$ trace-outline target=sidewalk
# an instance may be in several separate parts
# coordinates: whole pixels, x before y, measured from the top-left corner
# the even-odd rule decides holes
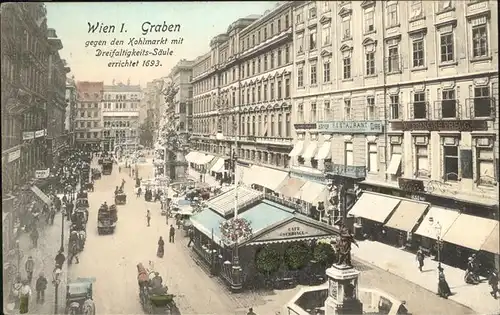
[[[204,182],[211,186],[215,186],[217,187],[221,186],[219,181],[217,181],[214,177],[207,173],[208,174],[203,174]],[[188,172],[188,176],[196,182],[200,182],[200,173],[195,170],[191,168],[189,168]]]
[[[352,253],[355,257],[396,275],[406,279],[432,292],[437,292],[437,286],[438,278],[437,267],[438,263],[430,258],[426,258],[422,273],[418,270],[414,254],[393,247],[382,243],[369,241],[358,241],[359,248],[353,245]],[[463,279],[464,275],[464,271],[441,263],[448,283],[453,294],[449,299],[466,306],[481,314],[498,314],[500,309],[499,300],[495,300],[490,294],[491,289],[486,281],[477,285],[470,285],[465,283]]]
[[[61,212],[55,215],[54,225],[45,225],[45,217],[42,217],[39,227],[40,234],[37,248],[33,248],[29,233],[22,232],[19,238],[20,247],[22,252],[21,269],[22,279],[26,278],[25,265],[27,259],[30,255],[34,258],[35,266],[31,286],[33,294],[29,303],[29,314],[54,314],[55,292],[55,287],[52,283],[52,276],[55,265],[55,257],[61,245]],[[62,278],[58,290],[58,314],[64,314],[66,297],[67,265],[65,262],[62,271]],[[45,303],[41,304],[36,304],[36,296],[35,283],[41,271],[48,280],[47,288],[45,292]],[[64,225],[64,243],[65,255],[67,258],[67,248],[69,229],[69,223],[65,218]]]

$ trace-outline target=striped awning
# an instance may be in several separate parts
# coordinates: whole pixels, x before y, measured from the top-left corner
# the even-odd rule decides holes
[[[325,235],[321,236],[314,236],[304,237],[281,239],[272,240],[260,241],[250,242],[244,245],[247,246],[257,246],[261,245],[278,244],[296,242],[312,240],[332,240],[337,238],[337,236],[335,235]]]

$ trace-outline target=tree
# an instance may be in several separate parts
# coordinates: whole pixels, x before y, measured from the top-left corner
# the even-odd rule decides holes
[[[263,247],[256,253],[255,260],[255,264],[258,271],[268,276],[279,269],[281,259],[279,253],[274,250],[273,248],[269,247]]]
[[[285,251],[285,261],[288,267],[292,270],[298,270],[307,265],[311,257],[311,252],[310,247],[303,243],[297,243],[289,246]]]
[[[140,134],[139,138],[140,140],[140,144],[141,144],[146,147],[151,147],[153,143],[153,135],[154,131],[152,127],[152,123],[147,118],[146,120],[140,127]]]
[[[335,257],[335,253],[331,245],[330,244],[322,243],[318,243],[315,247],[313,253],[313,259],[323,266],[327,266],[333,264]]]

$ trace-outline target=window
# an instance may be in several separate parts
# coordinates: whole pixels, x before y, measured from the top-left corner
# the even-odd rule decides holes
[[[490,96],[490,88],[487,86],[480,87],[474,87],[473,112],[474,118],[487,118],[491,117],[492,113],[492,108]]]
[[[270,99],[273,100],[275,99],[275,87],[274,82],[271,82],[270,85]]]
[[[302,14],[300,13],[299,12],[296,16],[296,23],[298,24],[303,22],[302,19]]]
[[[302,33],[297,36],[297,53],[303,53],[304,51],[304,38],[303,33]]]
[[[371,8],[364,11],[364,30],[365,34],[368,33],[375,31],[374,18],[374,12],[373,8]]]
[[[275,53],[271,52],[270,57],[270,69],[273,69],[274,67],[274,54]]]
[[[330,44],[331,42],[331,25],[329,24],[327,24],[323,26],[322,31],[322,41],[323,46],[326,46]]]
[[[399,46],[398,44],[391,44],[388,48],[388,72],[391,73],[399,72],[400,70]]]
[[[281,31],[281,22],[280,18],[277,22],[277,32],[280,33]]]
[[[416,157],[415,161],[416,163],[416,176],[419,177],[428,177],[430,173],[429,166],[428,145],[415,145],[415,149]]]
[[[402,155],[402,145],[400,144],[391,144],[390,146],[390,150],[391,160],[387,173],[391,175],[397,177],[392,179],[394,180],[401,175],[401,169],[402,169],[401,165]],[[396,167],[398,168],[392,168],[393,166],[393,161],[399,161],[399,162]]]
[[[266,101],[268,100],[268,93],[267,84],[264,84],[263,89],[263,100]]]
[[[303,123],[304,121],[304,115],[303,104],[299,104],[298,106],[297,115],[298,121],[299,123]]]
[[[441,0],[439,1],[438,2],[438,12],[442,12],[446,10],[450,9],[454,6],[453,5],[451,0]]]
[[[282,82],[281,80],[277,82],[277,99],[282,99]]]
[[[311,118],[310,122],[316,122],[317,120],[317,105],[316,103],[312,103],[311,106]]]
[[[369,143],[368,146],[368,171],[372,173],[374,173],[378,172],[378,158],[377,145],[374,143]]]
[[[395,120],[399,120],[400,118],[400,108],[399,95],[390,95],[390,119]]]
[[[330,82],[330,61],[325,61],[323,64],[323,82]]]
[[[494,152],[492,148],[486,147],[476,147],[476,155],[477,177],[477,181],[478,185],[487,186],[492,186],[496,183],[494,163]]]
[[[267,58],[268,59],[267,55],[264,55],[263,59],[264,65],[263,64],[264,70],[265,71],[267,71],[268,67],[268,62]]]
[[[324,1],[323,4],[323,12],[327,12],[330,11],[330,2],[328,1]]]
[[[297,73],[297,83],[298,87],[303,87],[304,85],[304,77],[303,68],[301,67],[302,68],[298,68]]]
[[[315,28],[314,30],[311,30],[309,36],[309,50],[313,50],[317,48],[317,41],[316,43],[317,37],[316,38],[317,34]]]
[[[288,44],[285,49],[285,62],[287,65],[290,61],[290,47]]]
[[[475,58],[488,56],[488,42],[487,27],[486,23],[481,25],[473,26],[472,31],[473,53],[473,57]]]
[[[283,51],[279,50],[277,52],[277,65],[279,68],[282,64],[282,52]]]
[[[349,56],[343,58],[343,79],[350,79],[351,77],[351,57]]]
[[[274,25],[275,24],[271,23],[270,28],[270,35],[273,36],[274,36]]]
[[[444,172],[443,177],[445,181],[458,181],[459,164],[458,151],[459,153],[458,144],[450,145],[446,145],[446,143],[443,147],[443,157],[444,155],[443,168]]]
[[[424,39],[422,36],[421,38],[417,38],[413,39],[412,47],[413,49],[413,66],[414,68],[419,67],[423,67],[424,65],[425,52],[424,51]]]
[[[352,119],[351,112],[351,101],[350,99],[346,99],[345,101],[344,99],[344,119],[346,120],[350,120]]]
[[[410,18],[411,20],[420,18],[424,16],[423,11],[423,6],[422,1],[411,1],[410,6],[410,10],[411,10],[410,14]]]
[[[316,64],[312,64],[311,66],[310,64],[310,84],[312,85],[317,84],[317,66]]]
[[[444,33],[440,35],[440,43],[441,51],[440,49],[441,62],[452,62],[454,59],[454,45],[453,41],[454,39],[453,32],[447,32],[449,33]]]
[[[312,7],[314,8],[310,8],[309,11],[309,17],[310,19],[315,18],[316,18],[317,14],[317,10],[316,7]]]
[[[342,31],[342,38],[343,40],[350,39],[351,37],[351,21],[350,16],[349,16],[342,18],[342,25],[341,23]]]
[[[456,118],[457,116],[457,107],[455,94],[455,90],[443,90],[442,93],[441,114],[441,118]]]
[[[373,120],[378,118],[377,116],[375,104],[375,98],[372,96],[368,96],[370,97],[367,97],[366,119],[369,120]]]
[[[353,144],[351,142],[347,142],[346,144],[345,142],[345,165],[348,166],[353,166],[354,164],[353,148]]]
[[[289,17],[287,14],[285,17],[285,28],[288,29],[290,25],[289,18]]]
[[[368,52],[365,54],[366,58],[366,75],[368,76],[375,75],[375,52]]]
[[[260,102],[261,102],[261,87],[259,84],[257,94],[257,101]]]
[[[427,117],[427,105],[425,96],[425,92],[415,92],[414,94],[413,101],[414,99],[413,108],[413,118],[416,119],[426,119]]]
[[[398,3],[392,3],[387,5],[387,19],[388,27],[393,27],[399,25],[399,24]]]
[[[286,121],[285,132],[286,132],[285,136],[288,138],[290,137],[291,133],[291,117],[290,113],[287,113],[286,116]]]
[[[289,98],[290,96],[290,79],[286,78],[288,79],[285,79],[285,98]]]
[[[277,131],[277,135],[280,137],[282,137],[282,114],[278,114],[278,120]]]

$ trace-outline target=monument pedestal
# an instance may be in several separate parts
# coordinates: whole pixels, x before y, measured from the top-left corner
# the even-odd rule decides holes
[[[351,266],[343,265],[334,265],[325,271],[327,272],[329,287],[328,296],[325,302],[325,315],[329,315],[350,314],[355,315],[363,313],[363,306],[360,300],[359,301],[358,279],[360,272]]]

